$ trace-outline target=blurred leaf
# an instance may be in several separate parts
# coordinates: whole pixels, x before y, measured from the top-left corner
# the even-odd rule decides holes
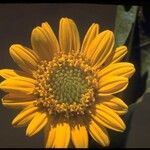
[[[141,53],[141,77],[146,76],[146,83],[145,87],[146,91],[144,92],[150,92],[150,31],[149,27],[150,28],[149,24],[150,24],[150,17],[148,16],[149,18],[148,18],[142,15],[144,14],[144,13],[142,8],[140,15],[139,26],[140,42],[139,46]],[[147,14],[146,12],[145,15],[147,15]]]
[[[138,8],[138,6],[128,6],[118,5],[117,8],[116,16],[115,25],[115,30],[114,30],[116,41],[116,47],[120,45],[124,45],[127,40],[128,37],[130,33],[132,26],[135,21]]]
[[[141,69],[142,67],[141,71],[141,75],[143,76],[146,75],[147,78],[146,83],[146,91],[144,92],[150,92],[150,37],[148,36],[143,37],[145,36],[142,37],[145,39],[142,39],[146,42],[142,42],[141,40]]]

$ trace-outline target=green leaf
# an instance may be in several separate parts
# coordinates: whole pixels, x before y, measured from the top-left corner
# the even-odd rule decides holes
[[[115,30],[114,30],[116,41],[116,47],[122,45],[124,45],[125,44],[130,33],[132,27],[135,21],[137,13],[138,7],[139,6],[129,6],[129,7],[121,5],[118,5],[117,8],[116,16],[115,25]]]

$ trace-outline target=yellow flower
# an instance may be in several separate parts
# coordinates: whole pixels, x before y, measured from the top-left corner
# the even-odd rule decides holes
[[[76,148],[83,147],[81,148],[88,147],[89,135],[102,146],[109,146],[110,141],[107,129],[123,132],[126,129],[123,120],[118,116],[126,113],[129,107],[119,98],[113,95],[126,89],[129,79],[133,74],[135,70],[133,64],[125,62],[119,62],[127,52],[126,46],[120,46],[114,50],[114,37],[113,32],[107,30],[99,33],[99,25],[95,23],[92,24],[88,30],[80,48],[80,36],[76,25],[73,20],[66,18],[61,18],[59,26],[59,39],[58,41],[53,31],[47,22],[46,22],[32,30],[31,39],[32,50],[26,47],[18,44],[15,44],[10,47],[10,55],[22,70],[23,71],[8,69],[0,69],[0,75],[7,80],[4,80],[0,85],[0,89],[8,93],[2,99],[3,105],[12,108],[19,108],[23,109],[14,119],[12,123],[13,126],[18,127],[27,126],[26,135],[31,136],[37,134],[42,128],[44,131],[44,139],[45,147],[60,148],[66,148],[72,143]]]

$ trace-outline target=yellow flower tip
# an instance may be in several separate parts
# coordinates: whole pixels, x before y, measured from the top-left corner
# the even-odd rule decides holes
[[[5,73],[5,69],[1,69],[0,72],[0,76],[4,78],[5,77],[3,77]]]
[[[14,44],[10,46],[9,51],[10,54],[13,59],[15,60],[15,56],[16,57],[20,56],[20,54],[25,52],[25,49],[22,45],[18,44]]]
[[[42,29],[50,31],[48,30],[52,31],[50,32],[51,36],[53,33],[51,32],[53,32],[51,28],[51,27],[47,21],[46,21],[42,23],[41,24]]]
[[[29,126],[29,124],[26,130],[26,136],[30,137],[36,134],[37,133],[36,130],[30,129]]]
[[[122,126],[120,128],[120,132],[124,132],[126,130],[126,126],[124,122],[123,122]]]
[[[37,133],[36,130],[32,130],[29,128],[29,124],[26,130],[26,136],[30,137],[36,134]]]
[[[128,111],[128,105],[124,103],[122,103],[122,108],[124,111]]]
[[[14,44],[12,45],[11,45],[9,49],[10,54],[11,56],[11,54],[16,52],[19,47],[20,49],[21,45],[19,44]]]
[[[13,127],[19,127],[19,125],[20,121],[18,117],[16,116],[12,121],[11,123]]]
[[[41,24],[42,28],[44,25],[48,25],[50,24],[46,21],[42,23]]]
[[[94,28],[99,28],[99,24],[97,23],[92,23],[91,27]]]
[[[40,37],[38,36],[40,32],[40,28],[42,27],[37,26],[37,27],[33,29],[31,35],[32,33],[32,37],[33,36],[36,38]]]
[[[134,74],[136,70],[134,65],[131,63],[125,63],[128,65],[127,68],[128,72],[125,76],[125,77],[130,78],[131,78],[133,74]]]
[[[41,41],[42,39],[43,41],[43,37],[45,40],[45,35],[43,35],[43,31],[44,33],[43,29],[44,28],[41,28],[45,25],[49,25],[47,24],[49,23],[45,22],[43,23],[42,23],[42,27],[40,27],[40,26],[35,27],[32,31],[31,36],[31,37],[34,36],[35,40]],[[33,40],[32,37],[31,39]]]
[[[108,147],[110,145],[110,141],[109,138],[106,140],[102,143],[101,143],[103,147]]]
[[[110,141],[108,137],[108,140],[105,145],[107,148],[110,144]]]
[[[117,48],[118,49],[122,51],[127,52],[127,47],[124,45]]]
[[[136,70],[134,65],[132,63],[132,72],[131,70],[132,74],[131,77],[135,72]]]
[[[60,20],[60,21],[63,20],[69,20],[71,18],[66,17],[62,17]]]
[[[26,136],[30,137],[34,135],[34,132],[30,132],[29,130],[26,130]]]
[[[6,86],[5,81],[4,81],[0,83],[0,89],[2,89]]]
[[[13,44],[10,46],[10,50],[13,49],[22,48],[22,45],[20,44]]]
[[[18,121],[15,117],[14,119],[13,119],[11,124],[13,125],[11,126],[17,127]]]
[[[118,110],[126,111],[127,113],[128,110],[128,106],[125,102],[120,99],[116,97],[115,96],[113,100],[112,98],[112,102],[113,102],[119,106],[117,107],[121,107],[117,109],[115,110]]]
[[[91,25],[93,32],[98,33],[99,33],[100,27],[98,23],[94,23]]]
[[[115,128],[113,129],[116,130],[118,132],[124,132],[126,128],[126,126],[123,120],[121,118],[117,121],[119,122],[117,123]]]
[[[65,23],[70,19],[66,17],[62,17],[60,20],[60,24]]]
[[[117,128],[116,132],[118,129],[118,132],[124,132],[126,128],[126,126],[123,120],[120,118],[118,121]]]
[[[129,82],[128,78],[122,78],[120,81],[120,85],[125,88],[121,88],[123,89],[121,91],[125,90],[127,87]]]
[[[17,47],[21,46],[17,44],[13,44],[9,49],[9,52],[12,58],[14,58],[14,54],[15,56],[17,52],[17,49],[16,51]]]
[[[64,24],[65,25],[66,23],[67,27],[70,23],[74,23],[75,22],[71,19],[67,17],[62,17],[60,20],[60,24]]]
[[[110,30],[104,30],[106,31],[102,31],[108,35],[106,36],[113,36],[114,35],[112,31]]]
[[[111,61],[111,63],[120,62],[122,58],[126,55],[128,51],[127,47],[123,45],[124,46],[121,46],[117,47],[115,51],[114,50],[114,55]]]
[[[110,30],[107,30],[103,31],[103,32],[105,36],[105,38],[108,42],[108,38],[111,42],[112,47],[114,44],[114,33]],[[101,34],[101,33],[100,32],[100,34]]]
[[[136,70],[134,64],[132,64],[132,70],[133,74],[134,74]]]
[[[114,43],[115,39],[114,41],[115,36],[114,38],[114,33],[112,31],[108,30],[107,32],[108,36],[112,43],[112,46],[114,46]]]
[[[100,29],[100,27],[98,23],[95,23],[94,25],[97,31],[101,30]]]

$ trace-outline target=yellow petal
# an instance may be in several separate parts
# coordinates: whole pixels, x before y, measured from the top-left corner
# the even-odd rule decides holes
[[[64,121],[61,121],[57,123],[56,126],[55,137],[53,142],[53,146],[51,147],[56,148],[67,148],[70,141],[70,127],[69,123]]]
[[[34,28],[31,34],[31,42],[33,50],[35,51],[42,60],[51,60],[51,59],[53,55],[51,50],[51,54],[49,50],[50,48],[49,39],[47,35],[46,33],[45,35],[45,31],[44,29],[40,27],[35,27],[37,28]]]
[[[23,45],[15,44],[11,46],[9,50],[10,50],[10,54],[13,59],[18,65],[18,66],[26,72],[30,72],[29,73],[37,69],[38,62],[39,60],[38,56],[34,53],[35,52],[31,50],[22,46]]]
[[[24,110],[23,110],[13,119],[12,124],[13,126],[18,127],[24,125],[24,123],[25,123],[30,120],[30,119],[34,117],[34,115],[36,112],[37,110],[38,112],[38,108],[31,105],[31,106],[26,107]]]
[[[59,38],[60,46],[61,50],[67,53],[70,51],[74,50],[74,51],[78,52],[80,48],[80,38],[78,30],[76,25],[74,21],[68,18],[63,18],[60,20],[59,29]]]
[[[88,135],[87,130],[85,126],[85,125],[81,119],[78,121],[75,119],[75,122],[76,123],[72,124],[71,128],[72,126],[71,131],[71,138],[73,143],[76,149],[77,148],[88,148]]]
[[[44,59],[48,60],[51,60],[53,58],[54,54],[54,53],[59,51],[59,47],[58,42],[53,31],[47,22],[43,23],[42,22],[42,27],[39,27],[39,26],[33,29],[31,36],[31,41],[32,47],[36,52],[41,59],[46,60]]]
[[[98,91],[100,96],[108,95],[117,93],[122,91],[127,88],[128,83],[128,79],[124,77],[116,76],[107,76],[109,77],[104,77],[99,80],[99,91]]]
[[[13,102],[18,101],[31,101],[36,99],[37,97],[35,95],[31,94],[27,95],[25,94],[15,93],[17,94],[13,93],[10,93],[6,95],[2,98],[5,99],[12,101],[15,101]]]
[[[46,22],[44,22],[43,24],[42,22],[42,27],[45,31],[45,32],[49,38],[49,40],[50,50],[49,48],[50,53],[53,53],[61,51],[60,50],[59,44],[54,32],[53,31],[50,25]]]
[[[109,146],[110,143],[108,134],[106,129],[100,125],[99,125],[93,120],[91,120],[89,124],[89,132],[92,137],[96,142],[105,147],[105,146]]]
[[[99,25],[94,23],[93,23],[88,30],[84,38],[83,43],[81,48],[81,52],[86,53],[89,46],[96,36],[98,35],[99,31]]]
[[[125,46],[121,46],[117,48],[113,51],[112,51],[110,55],[102,65],[101,69],[102,68],[104,68],[110,64],[116,63],[122,60],[122,58],[126,55],[127,51],[127,47]]]
[[[43,127],[47,124],[48,120],[47,114],[44,112],[37,112],[32,120],[28,126],[26,130],[26,135],[28,136],[32,136],[39,132]]]
[[[27,126],[34,117],[36,113],[32,113],[30,114],[24,118],[19,122],[18,121],[17,125],[13,126],[16,127],[23,127]]]
[[[86,58],[90,60],[92,62],[91,58],[94,54],[101,42],[107,34],[108,32],[108,30],[104,31],[97,35],[92,41],[88,47],[85,54],[84,54]]]
[[[15,78],[11,78],[7,79],[0,83],[0,89],[4,90],[6,92],[10,92],[16,94],[18,93],[23,94],[29,94],[33,93],[34,89],[34,85],[36,81],[30,78],[24,77],[13,77]]]
[[[121,61],[124,56],[126,55],[127,51],[127,47],[125,46],[121,46],[117,48],[116,47],[115,53],[111,61],[111,63],[115,63]]]
[[[48,121],[48,122],[45,128],[44,129],[45,144],[45,148],[52,148],[54,142],[56,130],[56,126],[52,120],[52,118],[50,118]],[[49,116],[51,117],[53,116]]]
[[[120,115],[125,114],[128,110],[128,106],[119,98],[115,96],[111,96],[113,95],[109,96],[102,97],[99,99],[103,99],[105,100],[101,102],[102,104],[110,108],[115,112]]]
[[[15,108],[15,109],[19,108],[23,108],[28,106],[34,103],[35,101],[36,103],[36,100],[30,101],[16,101],[16,103],[13,99],[12,101],[10,100],[4,99],[3,98],[2,103],[5,107],[11,108]]]
[[[23,95],[13,94],[11,93],[10,95],[10,93],[6,95],[2,98],[2,103],[5,107],[14,108],[23,108],[28,106],[34,103],[35,102],[37,101],[35,100],[34,96],[30,95]]]
[[[1,76],[6,79],[9,78],[21,76],[28,76],[30,75],[22,71],[10,69],[1,69],[0,72],[0,76]]]
[[[132,76],[135,71],[134,65],[130,63],[124,62],[120,62],[122,63],[116,63],[108,65],[108,66],[103,69],[99,71],[98,76],[99,78],[109,76],[120,76],[124,77],[129,78]]]
[[[95,68],[99,68],[105,61],[109,56],[110,55],[114,45],[114,36],[112,32],[108,30],[107,30],[103,32],[98,35],[97,36],[92,42],[89,47],[87,51],[87,58],[91,60],[92,66],[93,64]]]
[[[126,127],[122,119],[112,110],[106,106],[102,104],[100,105],[101,104],[97,105],[96,104],[96,108],[94,116],[92,113],[92,118],[99,123],[101,123],[99,124],[108,128],[119,132],[123,132],[124,131]]]
[[[113,49],[114,45],[114,37],[113,32],[112,32],[108,30],[107,33],[103,39],[99,44],[92,57],[91,58],[92,62],[93,61],[94,68],[98,68],[101,67],[101,66],[106,60],[110,55]]]

